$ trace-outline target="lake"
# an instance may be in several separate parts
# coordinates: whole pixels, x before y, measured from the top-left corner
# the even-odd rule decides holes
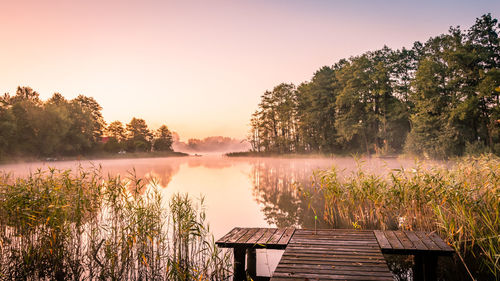
[[[125,159],[78,161],[37,162],[1,165],[0,170],[11,173],[15,176],[21,176],[34,172],[39,168],[76,169],[80,167],[101,167],[103,173],[127,177],[133,174],[141,178],[156,178],[166,199],[176,192],[188,193],[193,199],[204,196],[207,216],[207,220],[216,239],[237,226],[246,227],[286,227],[291,226],[309,228],[314,227],[314,215],[297,188],[311,188],[311,177],[314,171],[320,169],[328,169],[335,165],[340,175],[353,173],[361,165],[363,171],[381,174],[392,169],[413,167],[416,163],[413,159],[345,158],[234,158],[219,156],[208,156],[196,157],[185,157]],[[266,276],[273,270],[282,255],[280,251],[262,250],[257,252],[258,274]]]

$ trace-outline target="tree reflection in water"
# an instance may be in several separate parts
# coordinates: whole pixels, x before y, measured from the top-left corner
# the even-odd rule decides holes
[[[314,228],[315,213],[324,204],[324,200],[316,200],[310,203],[306,196],[314,186],[311,186],[312,182],[312,172],[321,167],[328,167],[317,163],[313,164],[309,164],[304,161],[291,161],[288,159],[267,159],[264,161],[257,161],[253,164],[251,176],[251,180],[254,187],[253,194],[257,202],[263,206],[262,211],[267,219],[268,224],[280,227],[291,227]],[[324,228],[328,226],[320,217],[318,213],[318,217],[317,228]]]

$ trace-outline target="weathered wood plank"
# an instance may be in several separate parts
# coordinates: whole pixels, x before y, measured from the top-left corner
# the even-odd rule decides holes
[[[383,231],[375,230],[374,233],[379,244],[382,249],[392,249],[392,247],[388,240],[385,236]]]
[[[325,280],[323,279],[340,280],[364,280],[385,281],[393,281],[393,276],[359,276],[345,275],[330,273],[332,274],[325,274],[303,273],[298,274],[296,273],[283,273],[279,272],[273,275],[270,281],[274,281],[276,277],[286,278],[287,277],[297,278],[316,279]]]
[[[293,228],[287,228],[282,236],[278,242],[278,244],[288,244],[293,235],[295,231],[295,229]]]
[[[405,250],[413,250],[417,248],[414,245],[405,234],[404,232],[400,231],[394,231],[394,233],[403,246]]]
[[[216,244],[220,247],[234,247],[234,243],[239,239],[245,234],[247,233],[249,229],[247,228],[240,228],[236,231],[230,236],[225,239],[225,242],[216,242]]]
[[[256,244],[260,244],[264,245],[269,243],[270,240],[273,235],[278,229],[276,228],[268,228],[266,231],[259,239],[256,243]]]
[[[312,268],[322,269],[326,269],[330,270],[334,268],[337,270],[344,270],[357,271],[359,270],[359,266],[347,265],[333,265],[333,263],[325,264],[321,264],[321,263],[316,265]],[[311,268],[311,264],[293,263],[280,263],[280,267],[277,267],[281,270],[279,271],[284,271],[285,269],[292,268]],[[378,265],[374,264],[376,265],[364,265],[363,268],[365,269],[369,272],[387,272],[387,269],[385,267]]]
[[[455,251],[443,240],[434,232],[432,232],[428,235],[432,241],[438,246],[439,246],[442,251],[453,252]]]
[[[372,260],[377,259],[385,262],[383,255],[378,255],[375,253],[361,253],[357,254],[346,252],[342,252],[328,253],[316,251],[302,252],[288,252],[282,254],[282,259],[296,259],[301,257],[315,259],[319,260],[327,258],[338,259],[337,257],[346,258],[351,258],[356,259],[354,258],[366,259],[366,260],[370,259]]]
[[[332,260],[330,261],[320,260],[320,261],[312,259],[311,261],[306,258],[303,259],[283,259],[279,262],[285,264],[305,264],[310,265],[313,260],[316,264],[324,264],[338,266],[366,266],[371,267],[369,266],[382,267],[386,268],[386,262],[374,261],[347,261],[343,260],[339,261]]]
[[[237,240],[236,243],[241,244],[246,244],[249,239],[260,229],[256,228],[250,228],[247,233],[246,233]]]
[[[267,230],[266,228],[260,228],[252,237],[248,239],[246,243],[249,244],[256,244],[259,240],[264,234]]]
[[[404,249],[403,245],[401,243],[394,233],[395,232],[389,231],[384,231],[384,234],[386,238],[387,238],[393,249]]]
[[[286,247],[295,248],[305,248],[305,249],[313,247],[314,248],[338,249],[347,248],[352,250],[353,249],[365,250],[372,251],[377,251],[381,248],[377,245],[376,246],[372,245],[352,245],[354,244],[349,245],[343,244],[344,245],[326,244],[318,244],[296,243],[296,244],[292,242]]]
[[[356,249],[350,251],[340,250],[328,248],[324,248],[320,249],[316,248],[299,248],[289,247],[291,248],[287,248],[289,253],[323,253],[327,250],[329,254],[340,255],[344,255],[348,254],[355,255],[378,255],[379,251],[360,251]]]
[[[314,261],[345,261],[357,263],[355,262],[375,262],[386,263],[385,259],[381,258],[373,257],[360,257],[360,256],[342,257],[328,256],[318,257],[317,255],[307,254],[303,254],[301,255],[291,256],[289,255],[281,257],[283,261],[303,260]]]
[[[321,245],[339,245],[360,246],[379,247],[378,242],[377,244],[376,240],[370,241],[351,241],[345,240],[341,241],[337,240],[309,240],[299,239],[295,239],[291,241],[295,244],[300,244]]]
[[[343,229],[319,229],[315,230],[307,229],[297,229],[296,232],[298,234],[304,234],[325,235],[334,235],[343,234],[347,233],[351,235],[364,234],[370,234],[374,231],[370,230],[363,230]]]
[[[417,236],[426,246],[429,250],[434,251],[439,251],[441,250],[430,238],[425,232],[421,231],[416,231],[414,232]]]
[[[268,243],[269,244],[278,244],[278,242],[281,238],[281,237],[284,233],[286,229],[282,228],[284,229],[279,229],[273,234]]]
[[[406,236],[412,241],[415,246],[417,250],[421,251],[425,251],[429,249],[425,246],[425,245],[418,237],[413,231],[405,231]]]
[[[332,267],[334,268],[323,268],[316,266],[310,266],[305,268],[301,267],[287,267],[283,268],[279,267],[276,268],[275,273],[288,273],[292,272],[298,274],[296,273],[317,274],[330,274],[345,275],[363,277],[368,276],[372,276],[376,275],[379,276],[392,277],[392,273],[388,272],[387,270],[383,271],[377,270],[373,271],[365,267],[361,272],[359,266],[357,269],[345,270],[338,268]]]
[[[341,261],[350,259],[356,261],[360,260],[367,261],[377,261],[385,262],[384,258],[380,256],[372,256],[350,255],[345,254],[343,255],[334,254],[324,255],[316,252],[310,253],[312,252],[306,252],[302,253],[294,253],[281,256],[283,260],[291,260],[303,258],[308,258],[316,260],[320,260]]]

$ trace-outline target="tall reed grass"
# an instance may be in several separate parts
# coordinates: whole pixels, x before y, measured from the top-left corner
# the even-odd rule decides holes
[[[207,223],[202,201],[197,203],[186,195],[175,194],[167,204],[154,183],[133,177],[125,179],[115,176],[103,177],[99,169],[64,171],[50,169],[38,171],[24,178],[14,178],[7,174],[0,175],[0,280],[225,280],[230,274],[230,257],[228,252],[223,252],[216,247]]]
[[[423,167],[421,164],[411,169],[398,169],[382,175],[363,173],[362,163],[357,171],[345,177],[339,177],[337,169],[315,172],[313,177],[314,185],[313,191],[305,193],[312,202],[325,202],[316,213],[323,213],[323,219],[333,227],[350,225],[354,228],[377,229],[396,229],[436,231],[453,246],[468,268],[476,267],[468,262],[479,261],[482,272],[486,271],[491,278],[500,279],[500,158],[490,155],[484,155],[479,157],[469,157],[456,160],[450,167],[444,166]],[[468,270],[472,277],[476,270]]]

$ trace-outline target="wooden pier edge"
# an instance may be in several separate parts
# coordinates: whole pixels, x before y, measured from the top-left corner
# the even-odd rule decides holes
[[[272,281],[293,281],[315,279],[370,280],[392,280],[392,275],[383,256],[384,253],[392,254],[415,255],[415,280],[435,280],[437,261],[438,256],[454,254],[454,250],[448,245],[434,232],[410,231],[355,230],[349,229],[326,229],[314,230],[287,228],[246,228],[236,227],[215,242],[219,247],[228,248],[233,248],[234,260],[234,281],[245,280],[247,272],[254,280],[258,280],[256,273],[256,249],[262,248],[271,249],[281,249],[285,251],[271,278]]]

